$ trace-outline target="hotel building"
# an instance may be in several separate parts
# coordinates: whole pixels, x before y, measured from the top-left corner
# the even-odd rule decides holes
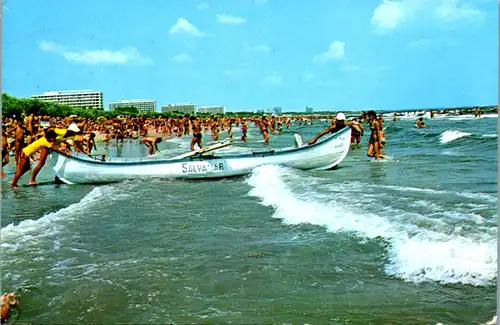
[[[198,113],[219,114],[224,114],[225,112],[225,107],[223,106],[201,106],[199,107],[198,108]]]
[[[140,112],[156,112],[156,101],[154,100],[142,99],[136,99],[134,100],[122,100],[118,102],[110,102],[109,105],[109,110],[112,111],[119,108],[126,107],[135,107]]]
[[[31,98],[37,99],[43,101],[54,102],[60,104],[66,105],[77,108],[89,109],[94,109],[103,110],[103,92],[94,91],[90,90],[76,90],[74,91],[51,91],[38,95],[32,95]]]
[[[161,109],[163,113],[172,112],[180,112],[186,114],[194,114],[195,112],[195,105],[193,104],[169,104],[167,105],[163,105],[162,104]]]

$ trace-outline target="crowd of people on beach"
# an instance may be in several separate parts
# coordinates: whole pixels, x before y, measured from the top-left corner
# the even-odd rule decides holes
[[[154,155],[158,150],[158,144],[167,138],[187,136],[192,135],[190,150],[194,151],[196,145],[199,149],[203,149],[203,133],[211,135],[212,141],[219,141],[221,131],[226,131],[228,139],[233,139],[233,130],[238,127],[241,132],[240,141],[248,142],[248,126],[253,124],[260,132],[266,145],[273,135],[282,134],[284,128],[288,129],[292,123],[300,125],[309,125],[315,119],[331,119],[331,124],[306,143],[313,144],[324,135],[334,133],[347,126],[351,127],[351,144],[360,144],[365,130],[363,124],[368,125],[370,132],[367,150],[367,155],[377,160],[387,157],[384,152],[386,141],[383,125],[385,119],[372,110],[347,119],[344,113],[340,112],[335,115],[262,116],[246,117],[202,117],[186,114],[182,117],[160,117],[154,118],[121,116],[116,118],[99,117],[95,119],[74,116],[60,117],[40,116],[33,114],[11,118],[6,117],[2,119],[3,126],[2,133],[2,178],[6,177],[3,168],[13,159],[16,165],[16,171],[10,183],[13,188],[17,188],[18,179],[31,169],[31,162],[36,160],[37,164],[32,171],[29,184],[36,185],[36,177],[45,164],[48,154],[52,150],[68,155],[74,152],[96,157],[93,151],[97,149],[96,142],[108,143],[111,141],[122,142],[126,139],[140,139],[148,149],[148,155]],[[420,116],[417,120],[415,128],[427,127]],[[475,117],[480,117],[482,113],[477,107],[474,111]],[[399,119],[398,114],[394,113],[394,121]],[[106,157],[102,154],[101,161]]]
[[[72,117],[53,117],[30,114],[23,117],[3,119],[2,144],[2,177],[6,177],[3,167],[11,161],[11,155],[16,164],[16,172],[10,183],[13,189],[18,187],[17,182],[31,167],[31,161],[38,161],[32,172],[29,184],[36,185],[36,177],[45,163],[50,149],[69,156],[73,152],[82,153],[91,156],[98,140],[107,143],[114,139],[117,143],[127,139],[141,139],[151,156],[158,151],[158,145],[164,138],[188,136],[192,135],[190,150],[195,150],[195,145],[203,149],[202,132],[210,133],[213,141],[219,141],[220,131],[227,131],[229,140],[233,138],[233,129],[238,127],[241,131],[240,141],[248,142],[247,130],[251,123],[261,132],[265,143],[270,142],[270,135],[281,135],[284,127],[288,129],[293,122],[302,125],[310,124],[313,119],[309,116],[283,117],[271,116],[245,117],[201,117],[186,115],[181,118],[160,118],[126,117],[110,118],[100,117],[95,119]],[[385,142],[385,136],[382,128],[383,118],[372,111],[360,115],[359,119],[353,118],[348,121],[343,113],[339,113],[335,116],[320,116],[316,118],[328,118],[332,120],[332,124],[307,143],[312,144],[325,134],[336,132],[348,125],[352,130],[352,143],[359,144],[364,131],[363,121],[368,121],[371,132],[368,149],[368,155],[377,159],[384,158],[383,149]]]

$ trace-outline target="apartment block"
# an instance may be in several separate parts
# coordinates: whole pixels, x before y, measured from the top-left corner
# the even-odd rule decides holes
[[[128,107],[135,107],[140,112],[156,112],[156,102],[155,100],[143,99],[134,99],[132,100],[122,100],[117,102],[113,102],[109,103],[109,110],[112,111],[119,108]]]
[[[53,102],[60,104],[66,105],[77,108],[88,109],[94,109],[103,110],[103,92],[88,90],[72,90],[68,91],[52,91],[46,92],[42,94],[36,95],[32,95],[31,98],[37,99],[42,101]]]

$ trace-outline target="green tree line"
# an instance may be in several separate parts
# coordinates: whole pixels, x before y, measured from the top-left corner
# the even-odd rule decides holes
[[[40,116],[63,117],[74,115],[86,118],[96,118],[102,116],[109,118],[120,116],[143,117],[175,117],[179,118],[183,117],[185,113],[176,111],[172,112],[140,112],[135,106],[121,107],[112,111],[108,111],[93,109],[87,109],[77,108],[53,102],[43,101],[38,99],[26,98],[19,98],[3,93],[2,96],[2,115],[5,117],[20,117],[28,115],[32,113]],[[224,114],[196,113],[197,116],[204,117],[252,117],[262,115],[251,112],[228,112]]]
[[[53,102],[43,101],[38,99],[26,98],[19,98],[3,93],[2,96],[2,115],[6,117],[21,117],[32,113],[36,115],[56,117],[64,117],[72,115],[77,115],[78,117],[91,118],[96,118],[102,116],[109,118],[116,117],[121,115],[150,117],[176,117],[183,116],[182,114],[172,113],[140,112],[134,107],[126,107],[112,111],[107,111],[89,108],[87,109],[73,107]]]

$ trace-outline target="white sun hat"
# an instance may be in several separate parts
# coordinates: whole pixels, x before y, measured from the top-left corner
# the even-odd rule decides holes
[[[79,132],[80,132],[80,130],[76,124],[74,123],[72,123],[72,125],[71,123],[67,129],[68,131],[72,131],[76,133]]]
[[[337,112],[336,119],[339,120],[345,120],[346,118],[344,114],[345,113],[340,113],[342,112],[338,113]]]

